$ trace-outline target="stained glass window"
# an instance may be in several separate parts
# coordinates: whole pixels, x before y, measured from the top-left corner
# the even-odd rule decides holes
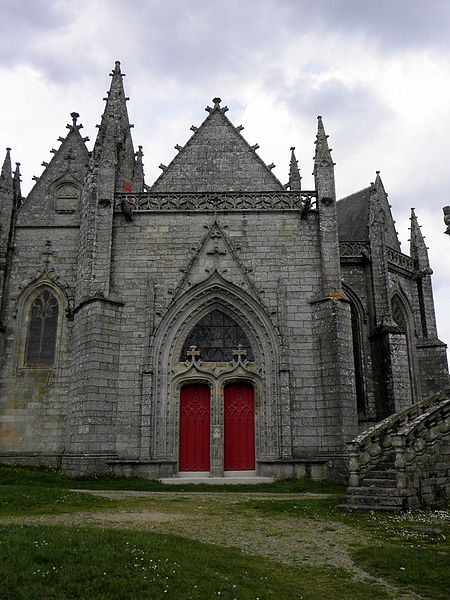
[[[191,346],[196,346],[200,353],[201,360],[208,362],[224,362],[233,360],[233,352],[240,344],[246,353],[248,360],[253,360],[253,352],[251,346],[247,337],[238,324],[229,316],[218,310],[214,310],[200,320],[190,333],[185,342],[181,353],[180,360],[184,361]]]
[[[59,309],[58,302],[54,295],[49,290],[43,290],[34,300],[31,306],[30,312],[28,333],[25,356],[25,363],[28,365],[53,365],[55,358],[55,352],[57,332],[57,326]]]

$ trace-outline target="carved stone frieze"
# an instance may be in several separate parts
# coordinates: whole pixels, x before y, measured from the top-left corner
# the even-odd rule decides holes
[[[134,212],[173,211],[194,211],[203,210],[207,211],[228,210],[294,210],[303,213],[315,207],[316,203],[316,191],[306,191],[240,192],[221,192],[181,193],[153,192],[148,192],[127,194],[121,193],[116,193],[115,206],[116,211],[121,211],[125,200],[128,209]]]

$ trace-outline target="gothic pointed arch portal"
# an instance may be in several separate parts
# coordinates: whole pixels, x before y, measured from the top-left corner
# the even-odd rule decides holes
[[[182,419],[185,404],[184,395],[196,385],[207,386],[210,394],[209,442],[210,446],[210,476],[222,476],[226,470],[258,470],[258,463],[291,457],[290,423],[281,426],[280,417],[289,405],[289,389],[280,378],[280,361],[281,341],[275,327],[265,309],[256,298],[214,272],[208,279],[189,290],[174,301],[158,326],[151,347],[153,353],[148,362],[154,366],[146,381],[142,414],[141,457],[174,464],[174,473],[185,470],[183,445],[185,424]],[[224,451],[228,438],[241,435],[242,431],[247,431],[246,442],[250,449],[224,463]],[[225,408],[236,386],[240,386],[243,405]],[[234,416],[225,427],[225,411],[229,416],[234,409]],[[238,425],[236,418],[238,414],[242,422]],[[145,447],[146,439],[151,443]]]

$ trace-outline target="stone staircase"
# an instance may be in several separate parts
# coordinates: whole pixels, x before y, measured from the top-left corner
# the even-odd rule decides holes
[[[450,496],[450,390],[445,390],[439,394],[411,406],[389,417],[348,443],[350,459],[350,474],[348,491],[339,508],[348,512],[360,512],[379,511],[398,512],[414,506],[443,501]]]
[[[397,474],[394,465],[395,459],[394,455],[389,455],[377,465],[377,467],[371,471],[363,478],[358,486],[349,487],[343,502],[338,508],[351,512],[365,512],[374,511],[397,512],[403,508],[404,498],[396,486]]]

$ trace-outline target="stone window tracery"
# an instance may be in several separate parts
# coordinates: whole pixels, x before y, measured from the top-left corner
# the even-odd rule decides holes
[[[55,360],[56,340],[57,336],[59,309],[58,299],[48,290],[44,290],[39,294],[34,299],[29,310],[28,332],[25,351],[25,363],[27,366],[38,365],[50,366],[54,364]]]
[[[180,357],[180,361],[184,361],[191,346],[196,346],[200,354],[201,360],[208,362],[222,362],[231,361],[235,350],[241,345],[249,361],[254,361],[252,348],[246,335],[241,328],[231,317],[219,310],[213,310],[198,322],[186,338]]]

